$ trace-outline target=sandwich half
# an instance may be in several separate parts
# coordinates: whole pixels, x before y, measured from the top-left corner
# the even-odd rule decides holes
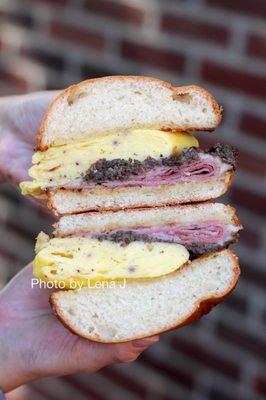
[[[206,304],[214,304],[220,302],[232,289],[236,283],[239,273],[236,255],[224,249],[236,241],[241,226],[233,208],[217,203],[204,203],[196,205],[185,205],[113,212],[89,213],[64,216],[56,223],[53,238],[41,233],[37,239],[35,260],[33,265],[34,275],[44,281],[53,282],[57,288],[74,290],[56,292],[51,299],[52,306],[65,325],[78,334],[93,340],[105,342],[124,341],[139,337],[143,337],[175,327],[188,321],[206,311]]]
[[[226,191],[232,179],[232,172],[235,167],[235,150],[229,146],[218,144],[206,151],[200,150],[198,140],[189,131],[213,131],[221,120],[221,109],[211,95],[203,89],[194,85],[176,88],[164,82],[153,78],[134,76],[113,76],[85,81],[73,86],[62,92],[50,107],[42,123],[38,139],[37,151],[33,157],[33,165],[29,172],[32,181],[21,183],[22,193],[40,197],[47,197],[49,207],[57,214],[69,214],[95,210],[114,210],[132,208],[159,206],[201,201],[216,198]]]
[[[54,233],[51,239],[43,233],[39,234],[36,245],[36,255],[33,266],[35,276],[44,280],[64,284],[66,288],[71,288],[87,286],[90,282],[108,280],[150,278],[171,273],[187,262],[200,256],[223,249],[236,241],[240,230],[242,228],[233,208],[217,203],[204,203],[196,205],[154,208],[113,212],[87,213],[62,217],[56,225]]]
[[[50,303],[58,317],[68,329],[81,336],[90,340],[105,343],[123,342],[146,337],[183,326],[194,321],[210,311],[216,305],[225,299],[235,287],[240,273],[238,260],[235,254],[229,250],[208,254],[184,265],[178,270],[166,275],[152,279],[132,280],[122,284],[117,283],[115,287],[85,288],[79,290],[59,291],[52,294],[50,298]]]

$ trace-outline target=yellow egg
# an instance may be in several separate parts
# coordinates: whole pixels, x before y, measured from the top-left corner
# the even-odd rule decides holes
[[[73,288],[73,283],[79,283],[79,286],[89,286],[91,282],[128,279],[152,278],[167,274],[175,270],[188,261],[189,257],[189,253],[183,245],[159,242],[149,243],[138,241],[133,242],[125,246],[121,246],[121,244],[105,240],[101,241],[96,239],[79,237],[81,238],[54,238],[47,241],[47,239],[43,240],[41,246],[37,247],[37,253],[33,265],[34,276],[42,280],[60,284],[64,283],[65,288]]]
[[[54,147],[42,152],[36,152],[33,157],[33,166],[29,169],[29,174],[33,181],[29,182],[22,182],[20,186],[23,194],[32,194],[37,196],[41,195],[46,187],[56,186],[68,183],[84,175],[90,166],[97,161],[102,158],[109,160],[117,158],[129,159],[130,158],[142,161],[150,156],[156,159],[182,153],[184,148],[194,147],[198,147],[198,142],[196,138],[189,134],[184,132],[165,132],[160,130],[150,129],[138,129],[127,131],[110,133],[83,143],[76,143]]]

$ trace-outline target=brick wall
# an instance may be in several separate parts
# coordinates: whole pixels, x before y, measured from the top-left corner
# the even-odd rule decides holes
[[[245,228],[237,248],[241,260],[242,272],[240,283],[231,297],[211,314],[193,325],[163,336],[160,344],[148,351],[134,364],[110,367],[99,373],[91,376],[84,375],[39,381],[29,386],[30,394],[28,398],[58,400],[72,398],[85,399],[206,400],[240,400],[261,399],[266,395],[265,366],[266,345],[265,338],[266,313],[265,298],[265,230],[263,215],[265,211],[265,192],[262,181],[265,170],[265,149],[263,143],[265,132],[265,119],[266,59],[265,0],[144,0],[0,0],[0,47],[1,51],[0,72],[0,95],[22,93],[42,89],[61,88],[85,78],[121,73],[153,75],[177,84],[198,83],[210,90],[224,107],[224,120],[215,135],[201,134],[202,142],[206,145],[218,139],[238,146],[240,150],[239,166],[233,187],[224,199],[236,206]],[[20,196],[16,190],[6,185],[0,188],[0,243],[1,283],[5,281],[33,257],[33,238],[40,229],[48,229],[49,222],[42,212]],[[21,250],[14,252],[14,244]]]

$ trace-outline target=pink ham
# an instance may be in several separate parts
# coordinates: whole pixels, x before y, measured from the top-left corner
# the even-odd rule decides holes
[[[103,233],[104,237],[111,236],[118,232],[132,232],[139,235],[141,241],[141,235],[149,236],[154,241],[172,242],[187,245],[192,243],[197,244],[209,245],[210,244],[223,245],[228,242],[234,241],[236,233],[239,231],[239,228],[232,225],[223,224],[223,223],[216,220],[210,220],[196,223],[178,224],[158,225],[142,227],[127,227]],[[77,233],[72,236],[92,237],[96,235],[91,232],[81,233]]]
[[[220,158],[205,154],[201,154],[198,160],[192,162],[181,166],[158,166],[149,171],[145,174],[141,175],[133,175],[129,178],[125,180],[109,181],[102,182],[101,184],[93,182],[89,182],[78,180],[63,186],[64,188],[69,189],[95,188],[100,187],[112,188],[134,186],[154,186],[168,184],[174,184],[178,182],[183,183],[194,181],[204,181],[216,177],[223,172],[231,168],[230,165],[223,163]]]
[[[149,235],[154,241],[159,240],[167,242],[172,242],[186,244],[194,243],[201,244],[222,244],[232,239],[233,227],[221,223],[217,221],[208,221],[206,222],[202,222],[191,224],[160,225],[158,225],[147,227],[132,227],[120,229],[119,231],[130,231],[141,235],[142,234]],[[111,231],[110,235],[116,231]]]
[[[196,180],[204,180],[217,175],[219,169],[218,165],[219,159],[217,163],[213,157],[208,157],[211,159],[207,162],[202,160],[196,161],[190,164],[182,166],[181,168],[177,166],[161,166],[157,167],[152,170],[148,171],[147,174],[138,176],[133,176],[126,181],[116,181],[106,182],[101,185],[107,187],[132,186],[150,186],[150,185],[154,186],[179,182],[188,182]]]

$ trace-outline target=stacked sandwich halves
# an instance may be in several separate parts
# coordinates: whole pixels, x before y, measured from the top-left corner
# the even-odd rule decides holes
[[[22,193],[46,198],[49,206],[60,217],[51,239],[42,232],[37,239],[34,275],[69,290],[60,290],[51,295],[51,303],[57,315],[71,330],[84,337],[101,342],[120,342],[148,336],[183,325],[199,317],[225,298],[235,286],[239,275],[238,259],[232,251],[225,249],[236,240],[241,226],[232,207],[207,201],[221,196],[230,185],[235,164],[236,152],[232,147],[219,143],[207,150],[200,150],[198,140],[188,132],[214,130],[221,120],[221,110],[211,95],[203,89],[193,85],[177,88],[154,78],[126,76],[118,76],[91,80],[72,86],[59,95],[51,106],[42,123],[38,140],[38,150],[33,157],[33,165],[28,173],[34,180],[21,183]],[[71,290],[75,287],[83,287],[79,290]]]

